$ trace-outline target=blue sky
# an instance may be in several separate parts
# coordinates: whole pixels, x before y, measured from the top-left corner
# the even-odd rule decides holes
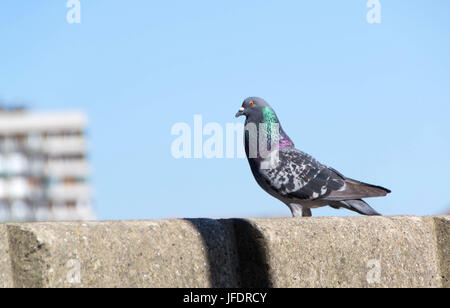
[[[386,198],[368,200],[371,205],[385,215],[409,214],[426,215],[441,213],[450,208],[449,168],[450,164],[450,2],[445,0],[425,1],[381,1],[381,24],[368,24],[366,0],[342,1],[131,1],[81,0],[81,24],[69,24],[66,20],[66,0],[50,1],[1,0],[0,8],[0,99],[7,102],[25,102],[33,109],[84,110],[90,117],[89,135],[91,146],[92,180],[95,191],[95,209],[99,219],[146,219],[168,217],[259,217],[290,216],[287,207],[261,190],[252,178],[246,159],[173,159],[169,148],[175,137],[170,134],[172,125],[178,122],[193,124],[193,114],[201,114],[204,122],[226,123],[244,121],[233,117],[245,97],[256,96],[264,97],[277,112],[284,128],[299,148],[350,177],[390,188],[394,192]],[[313,211],[313,215],[355,215],[350,212],[325,208]]]

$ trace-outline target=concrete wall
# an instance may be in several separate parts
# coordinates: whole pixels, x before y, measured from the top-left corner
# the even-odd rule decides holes
[[[260,219],[232,219],[222,220],[200,219],[183,219],[144,221],[32,223],[0,225],[0,287],[253,287],[449,287],[450,251],[450,216],[422,217],[403,216],[399,217],[352,217]]]

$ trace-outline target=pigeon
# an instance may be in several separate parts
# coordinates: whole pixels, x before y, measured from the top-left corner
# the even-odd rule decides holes
[[[381,215],[361,199],[366,198],[387,196],[391,191],[383,187],[369,184],[346,177],[334,169],[322,164],[311,156],[295,148],[294,144],[282,128],[275,112],[264,99],[257,97],[248,97],[234,117],[245,116],[244,145],[247,158],[253,175],[256,181],[262,189],[288,206],[293,217],[312,217],[311,209],[325,206],[329,206],[336,209],[344,208],[365,215]]]

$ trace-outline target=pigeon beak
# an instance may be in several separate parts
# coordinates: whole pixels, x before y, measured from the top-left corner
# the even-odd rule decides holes
[[[241,107],[237,113],[236,113],[235,117],[237,118],[243,115],[244,115],[244,111],[245,111],[244,107]]]

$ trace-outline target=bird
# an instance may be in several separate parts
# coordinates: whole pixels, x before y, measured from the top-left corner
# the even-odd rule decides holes
[[[291,139],[282,128],[279,120],[274,110],[264,99],[257,97],[249,97],[245,99],[235,117],[245,116],[244,137],[244,143],[245,151],[251,171],[256,181],[263,190],[288,206],[293,217],[312,217],[311,209],[327,206],[337,209],[343,208],[364,215],[381,215],[362,199],[365,198],[382,197],[392,192],[388,188],[369,184],[346,177],[336,170],[321,163],[311,156],[297,149]]]

